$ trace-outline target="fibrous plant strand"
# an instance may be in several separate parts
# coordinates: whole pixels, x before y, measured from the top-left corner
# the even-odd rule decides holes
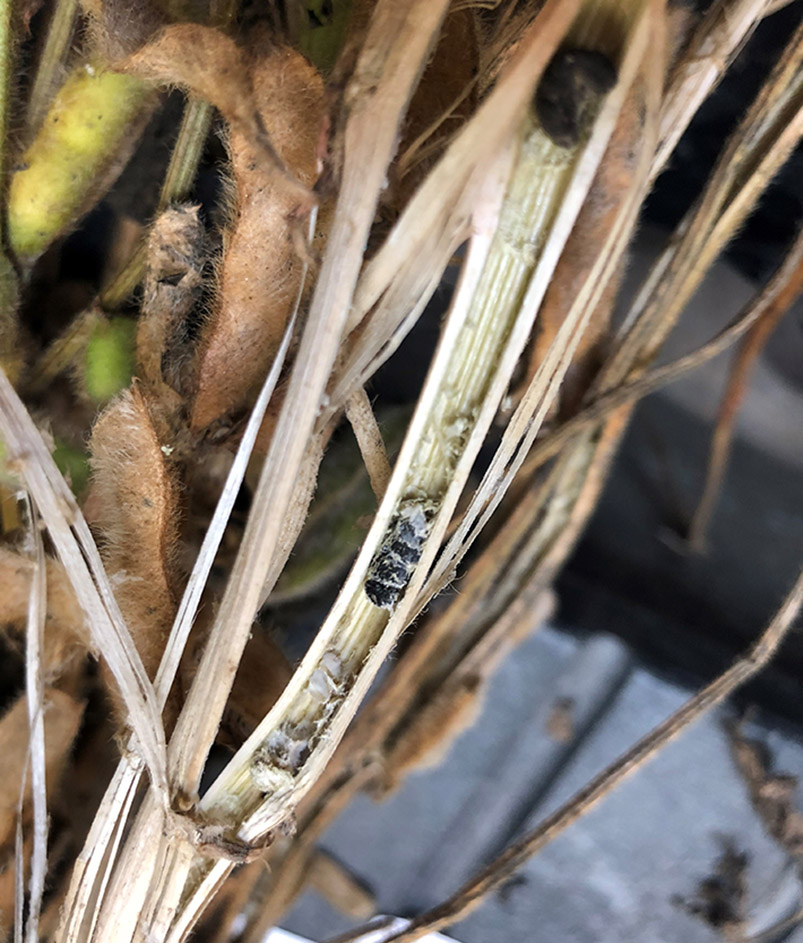
[[[786,286],[791,284],[794,274],[803,259],[803,237],[798,236],[780,266],[777,273],[737,316],[733,321],[708,342],[697,349],[667,364],[652,369],[642,376],[628,381],[593,399],[573,416],[536,442],[522,467],[520,474],[526,478],[538,467],[559,452],[570,439],[629,401],[635,401],[671,383],[723,353],[753,328],[767,310],[774,310],[780,297],[786,296]]]
[[[689,526],[688,540],[695,550],[704,549],[708,529],[727,468],[739,407],[746,393],[751,372],[762,350],[780,321],[803,291],[803,235],[799,234],[788,257],[799,259],[796,267],[784,264],[780,273],[782,281],[770,299],[761,308],[736,353],[721,401],[712,439],[703,492]]]
[[[786,161],[803,134],[803,27],[799,27],[790,40],[777,64],[742,121],[729,139],[700,199],[679,225],[675,237],[660,256],[631,305],[617,336],[613,355],[596,379],[594,392],[603,392],[622,382],[635,369],[644,367],[655,355],[709,267],[752,210],[763,192]]]
[[[47,808],[45,735],[44,720],[44,681],[42,663],[45,621],[47,612],[47,574],[43,541],[35,508],[29,499],[28,503],[28,517],[31,533],[33,568],[31,579],[26,636],[26,696],[30,736],[30,758],[33,816],[33,838],[28,889],[28,909],[25,936],[26,943],[36,943],[39,939],[39,922],[47,868],[48,815]],[[18,860],[18,867],[23,868],[24,862]]]
[[[712,92],[767,10],[768,0],[716,0],[706,12],[702,21],[694,26],[691,38],[679,61],[673,67],[664,96],[661,114],[659,142],[652,165],[651,177],[658,177],[692,118],[708,96]]]

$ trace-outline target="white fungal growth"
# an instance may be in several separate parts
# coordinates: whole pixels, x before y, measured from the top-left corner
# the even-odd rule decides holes
[[[254,755],[250,768],[251,777],[257,788],[266,793],[289,787],[310,756],[312,728],[307,726],[297,728],[286,726],[271,733],[260,749]]]
[[[322,668],[329,676],[334,681],[340,681],[343,673],[343,665],[340,656],[334,651],[330,649],[323,654],[321,661]]]
[[[307,689],[310,695],[313,699],[322,703],[326,703],[337,689],[335,684],[326,672],[323,669],[319,668],[313,671],[307,683]]]

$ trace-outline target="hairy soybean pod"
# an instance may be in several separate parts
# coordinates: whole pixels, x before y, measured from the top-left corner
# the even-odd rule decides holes
[[[53,240],[71,227],[76,221],[108,187],[125,162],[138,139],[138,134],[156,99],[154,88],[136,78],[87,65],[74,69],[56,95],[40,130],[22,158],[20,168],[13,173],[9,184],[7,225],[9,244],[18,258],[30,262],[39,256]]]

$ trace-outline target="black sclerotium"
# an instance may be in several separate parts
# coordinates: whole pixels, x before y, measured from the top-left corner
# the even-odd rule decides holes
[[[424,501],[410,501],[403,504],[391,522],[382,544],[370,564],[365,584],[365,592],[370,601],[379,608],[393,609],[409,583],[413,572],[420,558],[424,542],[429,532],[430,515]]]
[[[547,66],[535,95],[535,108],[538,119],[545,133],[560,147],[569,148],[578,144],[590,112],[598,107],[600,99],[616,84],[617,73],[613,64],[603,53],[591,50],[569,48],[558,51]]]

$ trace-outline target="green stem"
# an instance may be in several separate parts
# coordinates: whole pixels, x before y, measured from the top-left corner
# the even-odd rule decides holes
[[[10,79],[12,67],[12,13],[13,5],[12,0],[0,0],[0,167],[5,177],[6,147],[7,142],[6,136]]]
[[[197,99],[190,99],[187,104],[179,133],[163,185],[158,207],[160,213],[173,201],[184,199],[189,193],[194,181],[211,124],[213,109],[208,102]]]
[[[19,347],[19,330],[16,314],[18,294],[17,276],[4,250],[0,248],[0,365],[9,375],[12,382],[16,382],[22,365],[22,359]],[[13,64],[12,50],[13,46],[12,25],[13,0],[0,0],[0,193],[5,200],[7,181],[7,132],[11,78]]]
[[[78,10],[78,0],[57,0],[32,88],[27,113],[27,124],[29,140],[35,135],[44,119],[56,82],[58,73],[65,60],[72,37]]]

